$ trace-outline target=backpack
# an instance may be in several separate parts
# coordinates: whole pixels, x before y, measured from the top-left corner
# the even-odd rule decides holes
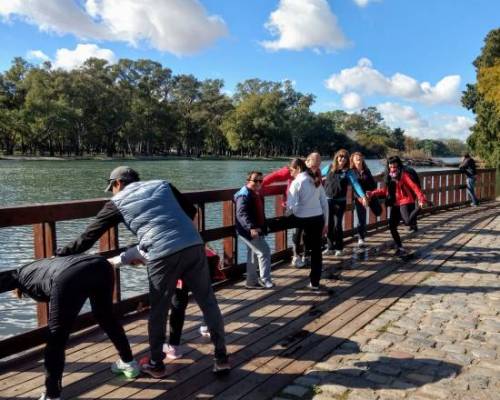
[[[408,174],[413,182],[421,189],[421,182],[417,172],[416,171],[416,170],[411,167],[407,166],[403,166],[403,171],[407,173],[409,173]]]

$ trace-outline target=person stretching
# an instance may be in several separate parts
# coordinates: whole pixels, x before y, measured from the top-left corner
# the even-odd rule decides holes
[[[114,316],[112,298],[114,277],[112,267],[105,258],[98,255],[78,255],[38,260],[16,269],[0,272],[0,293],[11,290],[16,290],[38,301],[49,302],[48,329],[47,343],[44,356],[44,363],[46,371],[45,390],[39,400],[56,400],[60,398],[62,387],[62,378],[65,362],[65,348],[72,326],[85,302],[89,299],[93,316],[101,327],[106,333],[119,353],[120,358],[110,367],[114,373],[122,373],[128,378],[136,378],[140,372],[138,364],[133,358],[130,346],[122,326]]]

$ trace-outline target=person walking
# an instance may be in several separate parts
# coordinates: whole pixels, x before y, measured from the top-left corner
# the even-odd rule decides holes
[[[331,164],[323,168],[322,173],[325,177],[325,190],[328,201],[329,209],[329,216],[327,240],[328,246],[322,254],[328,256],[330,255],[341,256],[343,251],[343,218],[347,202],[347,191],[348,185],[351,185],[355,193],[361,200],[364,207],[368,204],[365,193],[359,183],[354,172],[350,168],[350,162],[348,150],[341,149],[335,153]]]
[[[355,175],[361,187],[364,192],[375,190],[377,188],[377,184],[372,174],[365,161],[364,155],[360,152],[355,152],[351,154],[350,163],[351,168]],[[364,206],[360,197],[356,197],[354,204],[357,218],[358,244],[360,248],[365,246],[367,209]],[[375,198],[368,202],[368,206],[376,216],[380,216],[382,212],[380,204],[376,198]]]
[[[475,160],[471,157],[469,153],[465,153],[463,157],[462,161],[458,169],[466,175],[466,190],[470,201],[472,206],[478,206],[479,202],[475,194],[475,185],[477,177],[477,172]]]
[[[56,400],[60,398],[62,389],[62,378],[65,362],[65,347],[74,323],[85,302],[89,299],[93,316],[112,342],[121,357],[111,367],[112,372],[122,374],[129,378],[136,378],[140,372],[139,367],[132,355],[131,349],[123,328],[114,315],[112,298],[114,278],[112,267],[105,258],[97,255],[77,255],[73,256],[40,259],[16,269],[0,272],[0,293],[11,290],[16,290],[36,300],[49,303],[47,342],[44,355],[44,365],[46,370],[45,391],[39,400]]]
[[[386,205],[389,209],[390,214],[389,219],[389,226],[391,234],[397,247],[396,252],[396,256],[406,256],[408,253],[403,247],[401,239],[397,228],[401,219],[409,226],[415,214],[423,205],[427,203],[427,199],[419,187],[411,178],[408,172],[404,170],[403,165],[399,157],[395,156],[389,158],[387,162],[385,187],[367,193],[370,198],[375,197],[382,196],[386,198]],[[415,200],[418,199],[418,208],[415,207]]]
[[[321,178],[308,169],[304,161],[296,157],[289,165],[291,174],[294,179],[289,188],[287,202],[287,212],[292,218],[294,223],[304,231],[304,240],[306,248],[310,249],[311,254],[310,279],[309,288],[313,290],[319,290],[322,268],[322,255],[321,250],[322,238],[326,233],[328,229],[328,215],[329,211],[324,189],[321,183]]]
[[[78,254],[88,250],[107,230],[121,222],[139,239],[139,248],[147,254],[150,312],[148,326],[150,349],[150,357],[141,360],[141,370],[155,378],[163,378],[166,374],[166,369],[163,361],[166,355],[163,350],[166,336],[166,321],[171,301],[178,279],[186,282],[199,306],[208,325],[215,348],[215,359],[213,371],[217,373],[227,372],[230,368],[226,350],[223,320],[210,281],[203,241],[192,221],[197,209],[171,184],[163,180],[140,181],[138,173],[130,167],[120,166],[111,171],[106,191],[112,191],[113,197],[103,207],[81,236],[65,247],[56,251],[58,255]]]

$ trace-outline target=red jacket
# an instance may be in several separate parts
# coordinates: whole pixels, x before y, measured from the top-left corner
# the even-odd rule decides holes
[[[289,167],[285,166],[264,176],[263,180],[261,193],[264,194],[266,193],[266,187],[275,183],[287,182],[287,187],[284,196],[283,205],[287,206],[286,205],[286,198],[290,185],[294,178],[291,175]]]
[[[409,174],[403,171],[401,175],[401,179],[396,182],[396,189],[395,193],[396,197],[394,206],[397,206],[415,203],[415,194],[421,204],[427,202],[426,198],[419,187],[414,183]],[[388,196],[388,187],[386,187],[374,190],[370,192],[371,196]]]

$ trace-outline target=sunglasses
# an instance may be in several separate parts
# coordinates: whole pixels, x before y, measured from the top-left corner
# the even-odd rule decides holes
[[[263,179],[251,179],[250,181],[257,183],[262,183],[263,181]]]

